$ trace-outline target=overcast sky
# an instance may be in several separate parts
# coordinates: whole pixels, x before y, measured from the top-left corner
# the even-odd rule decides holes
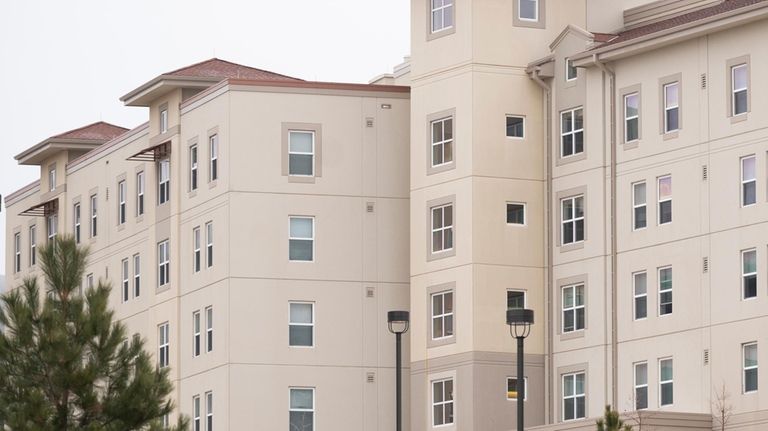
[[[388,72],[409,53],[409,0],[214,0],[142,0],[120,1],[88,0],[1,0],[0,5],[0,126],[3,132],[0,148],[0,194],[5,195],[39,178],[39,168],[16,165],[13,156],[50,136],[100,120],[131,128],[147,120],[146,108],[124,107],[117,98],[162,73],[214,57],[309,80],[353,82],[365,82],[379,74]],[[0,215],[0,245],[5,243],[5,207]],[[5,272],[5,246],[0,249],[0,274]]]

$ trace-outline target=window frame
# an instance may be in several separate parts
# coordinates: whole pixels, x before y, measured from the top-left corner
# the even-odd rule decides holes
[[[192,192],[197,190],[199,185],[199,157],[198,146],[196,143],[189,146],[189,191]]]
[[[586,372],[582,371],[576,371],[578,372],[565,373],[561,375],[561,414],[562,422],[568,422],[586,418],[586,392],[587,394],[586,385],[587,385]],[[566,399],[573,399],[573,418],[566,419]],[[572,395],[566,395],[566,377],[573,377]],[[585,409],[583,418],[578,416],[578,399],[583,397]],[[578,376],[583,376],[583,392],[579,393],[576,392]]]
[[[205,394],[205,408],[206,416],[205,431],[213,431],[213,392],[208,390]]]
[[[681,128],[681,105],[680,100],[682,96],[680,89],[681,89],[680,80],[675,80],[662,84],[662,98],[663,134],[668,134],[678,132]],[[675,87],[677,94],[677,99],[676,103],[672,105],[668,105],[667,96],[667,92],[670,87]],[[673,110],[676,110],[677,122],[677,127],[674,129],[670,129],[668,113]]]
[[[170,201],[170,182],[171,178],[170,165],[170,159],[168,158],[157,161],[158,171],[158,206],[166,204]]]
[[[81,244],[81,204],[79,201],[73,204],[73,226],[74,236],[76,244]]]
[[[195,310],[192,314],[192,331],[193,335],[192,346],[192,354],[193,358],[199,357],[202,352],[202,339],[201,330],[202,326],[201,321],[201,314],[200,310]]]
[[[582,193],[566,197],[560,199],[560,227],[561,231],[560,234],[561,246],[571,246],[583,243],[586,239],[586,219],[585,194]],[[564,219],[564,205],[567,201],[571,201],[573,211],[572,218],[568,219]],[[567,223],[572,224],[572,236],[571,241],[566,242],[565,239],[566,231],[565,227]],[[582,237],[579,241],[576,228],[580,220],[582,223]],[[579,217],[576,210],[577,206],[576,204],[578,199],[581,199],[582,215]]]
[[[757,248],[751,248],[749,249],[741,250],[740,254],[741,272],[741,300],[746,301],[756,299],[758,296],[758,284],[757,257]],[[745,272],[745,255],[753,252],[755,265],[754,271],[750,272]],[[754,277],[755,292],[753,296],[747,296],[747,277]]]
[[[581,282],[577,283],[564,285],[560,287],[561,292],[561,324],[560,326],[561,334],[571,334],[578,333],[585,330],[587,326],[586,322],[587,318],[586,307],[586,284]],[[566,312],[571,312],[573,315],[573,329],[566,330]],[[566,307],[565,303],[566,293],[568,289],[572,290],[573,303],[570,307]],[[579,328],[577,323],[578,321],[578,314],[581,309],[583,316],[583,327]],[[581,288],[582,304],[577,305],[577,288]]]
[[[429,213],[430,225],[430,250],[432,255],[439,255],[445,253],[449,253],[453,251],[454,247],[455,236],[453,230],[455,222],[454,213],[454,203],[452,202],[432,206]],[[434,224],[435,211],[442,210],[441,221],[441,226],[436,228]],[[435,249],[434,236],[436,233],[440,233],[442,248],[437,250]],[[450,207],[451,217],[451,225],[446,225],[445,209]],[[450,235],[451,246],[447,248],[445,246],[447,235]],[[448,234],[445,232],[451,232]]]
[[[648,190],[646,181],[643,180],[632,183],[632,230],[637,231],[646,229],[648,225],[647,215],[647,206]],[[642,185],[644,189],[644,196],[642,204],[637,203],[638,190],[637,188]],[[641,208],[645,217],[643,226],[638,226],[638,220],[637,213]]]
[[[430,380],[431,405],[432,427],[436,428],[455,424],[455,398],[456,388],[455,379],[452,375],[448,377],[438,378]],[[442,401],[436,401],[435,384],[441,384],[442,396]],[[441,423],[436,422],[437,418],[434,413],[437,406],[442,406],[443,412],[441,419]],[[450,399],[447,399],[445,385],[446,382],[450,382],[451,386]],[[446,408],[450,403],[451,409],[451,413],[450,422],[447,421]]]
[[[17,231],[14,235],[14,266],[14,274],[21,272],[21,261],[22,257],[21,246],[21,233]]]
[[[428,0],[429,17],[428,15],[430,34],[433,35],[452,30],[455,26],[455,1],[453,0],[441,0],[442,4],[436,8],[434,4],[434,0]],[[443,25],[439,28],[435,27],[434,13],[439,11],[441,16]],[[448,26],[444,25],[447,13],[445,12],[450,8],[451,25]],[[448,1],[451,3],[446,5]]]
[[[641,271],[637,271],[632,273],[633,316],[633,321],[646,320],[648,317],[648,277],[646,269]],[[643,299],[645,300],[644,307],[644,316],[638,318],[638,300]],[[639,294],[638,293],[638,276],[642,276],[644,276],[644,292]]]
[[[570,83],[576,81],[578,78],[578,72],[577,68],[573,65],[573,61],[569,58],[566,57],[564,60],[565,70],[564,76],[566,82]]]
[[[211,183],[217,181],[219,174],[218,153],[219,155],[219,140],[218,133],[214,133],[208,137],[209,147],[209,159],[208,182]],[[314,172],[314,142],[315,140],[313,135],[313,174]]]
[[[46,219],[47,240],[49,243],[57,237],[58,229],[58,215],[55,213],[47,216]]]
[[[623,94],[623,114],[624,120],[624,144],[632,144],[637,143],[640,139],[640,94],[638,90]],[[628,115],[628,109],[629,107],[628,100],[633,97],[637,99],[637,113],[634,115]],[[629,139],[629,133],[630,127],[628,127],[630,121],[636,120],[637,126],[637,136],[633,139]]]
[[[540,0],[532,0],[535,4],[535,18],[527,18],[522,16],[522,9],[521,0],[515,0],[517,4],[517,13],[516,15],[518,20],[521,21],[534,23],[538,23],[540,20],[541,11],[540,10]]]
[[[455,291],[451,289],[435,292],[430,294],[430,335],[432,341],[441,341],[455,337],[455,308],[456,304],[455,297]],[[441,327],[442,331],[442,335],[435,338],[435,323],[436,319],[442,321]],[[435,314],[435,301],[438,297],[442,297],[441,314]],[[451,303],[451,308],[450,312],[446,312],[445,302],[447,295],[450,295]],[[446,320],[450,317],[450,335],[446,327]]]
[[[740,170],[741,188],[740,199],[741,207],[748,207],[757,204],[757,163],[756,154],[740,157]],[[753,166],[753,177],[750,179],[745,179],[745,164],[748,160],[752,160]],[[746,200],[747,187],[750,183],[753,185],[752,202],[747,203]]]
[[[159,130],[160,134],[165,133],[168,131],[168,108],[166,107],[162,107],[164,108],[160,108],[159,117]]]
[[[310,301],[289,301],[289,306],[288,327],[289,331],[288,344],[289,348],[302,348],[311,349],[316,347],[315,327],[316,323],[315,303]],[[290,332],[292,327],[311,327],[311,345],[298,345],[291,344]],[[309,305],[311,313],[311,322],[308,323],[304,322],[293,322],[292,320],[291,309],[293,305]]]
[[[430,169],[437,169],[439,170],[450,166],[455,163],[455,126],[454,115],[448,115],[429,121],[430,151]],[[442,134],[442,140],[436,141],[434,130],[435,125],[439,123]],[[440,147],[440,153],[442,157],[442,162],[435,164],[435,155],[436,147]],[[446,133],[446,123],[450,120],[450,130],[451,136],[449,139],[445,139]],[[446,147],[450,148],[450,160],[446,162]]]
[[[645,410],[649,408],[648,403],[649,399],[648,397],[649,393],[648,388],[649,387],[648,380],[648,365],[647,361],[641,361],[633,364],[633,385],[634,391],[633,395],[634,401],[634,406],[633,406],[635,410]],[[637,394],[639,389],[645,391],[645,407],[639,407]],[[643,366],[645,367],[645,383],[638,383],[638,367]]]
[[[201,246],[202,242],[201,235],[201,230],[200,226],[193,227],[193,238],[192,242],[193,248],[193,273],[200,273],[202,266],[202,250]]]
[[[745,343],[741,344],[742,358],[742,370],[741,374],[742,378],[742,394],[756,393],[759,389],[759,357],[758,341],[753,341]],[[747,390],[747,372],[752,370],[755,370],[756,385],[755,389]],[[747,347],[755,347],[755,355],[757,359],[755,365],[747,365]]]
[[[141,171],[136,174],[137,189],[136,194],[136,207],[137,205],[136,214],[137,217],[144,215],[145,206],[144,208],[145,200],[145,176],[144,171]]]
[[[315,223],[315,216],[309,216],[289,215],[289,222],[288,231],[289,249],[288,258],[289,262],[314,262],[316,258],[315,249],[315,240],[316,236]],[[312,254],[310,259],[292,259],[290,249],[291,251],[291,241],[309,241],[312,246]],[[312,233],[310,237],[296,237],[292,236],[291,229],[291,221],[294,219],[307,219],[311,220]]]
[[[506,220],[506,224],[509,226],[516,226],[523,227],[527,226],[527,204],[523,202],[507,201],[506,206],[507,211],[506,214],[507,215]],[[523,222],[521,223],[509,222],[509,209],[510,205],[517,205],[522,206],[523,216]]]
[[[744,62],[730,66],[730,79],[731,117],[738,117],[747,114],[749,111],[749,62]],[[736,103],[737,93],[741,92],[744,92],[747,102],[746,109],[742,112],[736,113],[737,108]],[[737,69],[741,69],[745,69],[745,86],[742,88],[736,88],[736,83],[735,74]]]
[[[205,341],[206,345],[206,353],[209,353],[213,351],[213,332],[214,328],[213,323],[213,306],[209,306],[205,308],[206,332],[206,337]]]
[[[55,191],[57,178],[56,165],[54,162],[53,164],[49,165],[48,171],[49,191],[50,192],[51,192]]]
[[[674,308],[673,306],[674,302],[673,295],[673,273],[671,264],[666,266],[660,267],[657,270],[657,276],[658,298],[659,303],[658,310],[658,316],[660,317],[669,315],[673,314]],[[669,289],[662,289],[662,272],[668,270],[670,274],[669,283]],[[669,292],[672,297],[669,302],[662,302],[662,294]],[[670,304],[670,311],[662,314],[662,306],[666,304]]]
[[[288,175],[292,177],[303,177],[308,178],[315,177],[316,169],[316,150],[315,145],[316,131],[314,130],[288,129]],[[311,167],[312,169],[310,174],[302,174],[292,173],[290,160],[292,155],[305,156],[310,155],[312,160]],[[291,136],[294,134],[309,134],[312,139],[312,148],[311,152],[293,151],[291,148]]]
[[[96,238],[98,235],[98,201],[97,194],[91,194],[90,197],[90,226],[89,224],[90,236],[92,238]]]
[[[140,297],[141,283],[141,265],[140,254],[133,254],[133,292],[134,298]]]
[[[36,237],[36,224],[32,224],[34,225],[29,226],[29,266],[31,267],[36,265],[36,250],[37,246]]]
[[[117,190],[118,188],[118,225],[124,225],[127,220],[127,184],[125,180],[122,180],[118,182]]]
[[[658,359],[658,365],[659,381],[658,392],[659,396],[658,398],[659,408],[661,408],[669,406],[674,405],[674,363],[672,357],[667,357]],[[672,399],[670,403],[663,404],[663,385],[668,384],[672,385]],[[663,365],[662,363],[668,361],[671,363],[672,377],[670,380],[662,380]]]
[[[311,429],[315,431],[316,417],[316,387],[301,387],[293,386],[289,388],[288,400],[289,408],[289,427],[290,425],[290,413],[292,412],[311,413],[312,419],[312,425]],[[312,409],[298,408],[294,408],[291,403],[291,397],[292,391],[310,391],[312,396]]]
[[[199,394],[193,396],[193,422],[192,431],[201,431],[201,407],[200,398]]]
[[[562,159],[569,159],[573,157],[582,156],[585,154],[585,142],[584,137],[585,133],[584,110],[582,105],[560,111],[559,119],[560,123],[559,158]],[[571,154],[565,154],[565,139],[567,136],[571,136]],[[564,117],[566,114],[570,114],[570,131],[564,131]],[[581,128],[576,130],[576,114],[579,110],[581,113]],[[581,151],[577,151],[576,137],[580,132],[582,145]]]
[[[128,258],[121,259],[121,292],[122,302],[125,303],[130,300],[130,283],[129,262]]]
[[[213,223],[214,222],[210,221],[205,224],[206,234],[206,267],[211,268],[214,263],[213,256],[214,258],[213,227]]]
[[[505,136],[507,139],[520,140],[524,140],[526,137],[526,117],[522,115],[518,115],[506,114],[505,117]],[[508,122],[510,118],[521,119],[522,134],[519,136],[509,134],[509,126]]]
[[[158,254],[158,288],[162,288],[170,283],[170,243],[168,239],[159,242],[157,246]]]
[[[674,220],[673,215],[673,192],[672,186],[673,186],[671,173],[657,177],[657,223],[659,226],[669,224]],[[662,203],[670,202],[670,219],[667,221],[662,221]],[[670,192],[667,197],[662,197],[661,187],[662,185],[662,180],[666,180],[664,179],[669,179],[669,186]]]
[[[158,360],[159,368],[164,368],[169,366],[170,362],[170,337],[169,322],[166,321],[158,325]]]

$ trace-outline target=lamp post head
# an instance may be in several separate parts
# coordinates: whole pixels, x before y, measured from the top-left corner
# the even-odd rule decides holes
[[[530,327],[534,322],[534,311],[529,309],[508,309],[506,313],[506,322],[509,326],[511,335],[516,338],[526,338],[530,333]]]
[[[388,318],[388,325],[389,331],[395,334],[401,334],[407,332],[409,328],[409,311],[389,311],[387,316]]]

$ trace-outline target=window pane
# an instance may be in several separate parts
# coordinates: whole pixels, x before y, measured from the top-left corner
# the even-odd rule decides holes
[[[574,311],[572,310],[568,310],[563,312],[563,331],[565,332],[569,332],[574,331]]]
[[[452,161],[452,150],[453,146],[451,141],[447,142],[442,145],[443,151],[443,163],[447,163]]]
[[[449,424],[453,423],[453,403],[449,403],[445,405],[445,424]]]
[[[583,152],[583,132],[578,132],[574,134],[574,153],[579,153]]]
[[[507,223],[514,224],[525,224],[524,215],[524,205],[520,204],[507,204]]]
[[[444,317],[444,335],[447,336],[452,336],[453,334],[453,315],[448,315]]]
[[[299,326],[293,325],[289,327],[289,346],[313,346],[313,331],[311,326]]]
[[[447,206],[443,208],[443,214],[444,222],[443,226],[452,226],[453,222],[452,217],[452,211],[453,207],[451,206]]]
[[[564,396],[571,396],[573,395],[573,391],[574,377],[573,375],[568,375],[563,377],[563,392]]]
[[[758,369],[754,368],[754,369],[745,370],[744,377],[744,392],[756,391],[758,388]]]
[[[661,405],[668,405],[673,403],[673,383],[666,383],[661,385]]]
[[[639,297],[635,299],[635,319],[642,319],[647,317],[647,297],[643,296],[644,297]]]
[[[506,116],[506,137],[524,137],[524,121],[522,117],[518,117]]]
[[[633,118],[626,121],[626,141],[629,142],[639,139],[639,118]]]
[[[451,140],[453,136],[453,120],[452,118],[448,118],[443,121],[444,127],[443,125],[444,133],[444,140]]]
[[[636,389],[635,393],[636,409],[646,409],[648,406],[648,387],[641,387]]]
[[[578,217],[583,217],[584,215],[584,207],[583,203],[584,199],[580,196],[581,197],[577,197],[574,199],[575,205],[575,216]]]
[[[290,323],[313,323],[312,308],[313,308],[312,304],[292,303],[290,305]]]
[[[679,129],[679,118],[678,114],[679,112],[679,108],[673,108],[666,111],[666,124],[667,126],[666,131],[674,131]]]
[[[441,231],[436,231],[438,232],[433,232],[432,237],[432,251],[439,251],[443,250],[443,236]]]
[[[444,401],[443,396],[443,382],[441,381],[439,382],[433,382],[433,402],[436,403]]]
[[[641,229],[646,227],[647,225],[646,206],[641,206],[643,207],[638,207],[634,209],[635,218],[634,219],[635,225],[634,223],[635,229]]]
[[[584,286],[576,286],[575,289],[575,305],[578,306],[584,305]]]
[[[665,201],[660,203],[659,208],[660,212],[659,217],[659,223],[661,224],[668,223],[672,221],[672,201]]]
[[[756,251],[752,250],[753,251],[747,251],[742,254],[743,260],[743,272],[744,274],[756,272]]]
[[[432,142],[434,143],[443,141],[443,122],[441,121],[437,121],[432,123]]]
[[[747,112],[748,103],[748,99],[747,90],[742,90],[734,93],[734,114],[737,115]]]
[[[526,19],[533,20],[537,19],[537,6],[538,0],[519,0],[519,10],[520,18]]]
[[[439,315],[442,314],[443,306],[443,295],[439,294],[437,295],[433,295],[432,299],[433,309],[433,316]]]
[[[313,155],[295,154],[289,154],[289,175],[313,175]]]
[[[742,89],[747,88],[747,69],[746,65],[741,65],[733,67],[733,89]]]
[[[452,313],[453,311],[453,293],[450,292],[443,295],[444,299],[444,309],[445,313]]]
[[[304,238],[308,239],[312,238],[313,232],[313,220],[310,218],[304,218],[294,217],[290,219],[290,236],[293,238]]]
[[[442,15],[443,17],[442,10],[432,11],[432,30],[435,31],[439,30],[443,28]]]
[[[574,129],[577,130],[582,130],[583,128],[583,108],[582,110],[581,108],[574,111]]]
[[[432,162],[433,166],[439,165],[443,163],[444,163],[443,156],[443,150],[442,152],[443,145],[436,145],[432,147]]]
[[[665,86],[665,107],[670,108],[668,107],[678,106],[678,83],[668,84],[670,85]]]
[[[290,421],[289,430],[292,431],[296,430],[303,431],[313,431],[313,412],[291,411],[290,414]]]
[[[648,383],[647,374],[647,364],[637,364],[635,367],[635,385],[644,385]]]
[[[564,420],[571,420],[575,418],[574,415],[575,414],[574,409],[574,398],[564,399]]]
[[[625,96],[625,113],[626,117],[630,117],[637,116],[639,111],[638,112],[639,104],[639,98],[637,93],[636,93]]]
[[[290,409],[313,409],[313,391],[310,389],[290,389]]]
[[[757,346],[758,345],[754,344],[744,346],[744,366],[747,367],[758,366],[757,350]]]
[[[566,199],[562,201],[562,220],[569,220],[573,219],[573,200],[571,199]]]
[[[660,363],[660,380],[665,381],[671,381],[673,378],[673,365],[672,360],[661,360]]]
[[[563,224],[563,243],[565,244],[569,244],[574,242],[574,223],[570,222],[568,222]]]
[[[633,201],[635,205],[641,205],[646,203],[646,184],[644,183],[633,184]]]
[[[572,125],[573,114],[572,111],[568,111],[561,114],[561,125],[562,123],[561,129],[563,133],[571,132],[573,130]]]
[[[743,195],[742,197],[743,205],[750,205],[756,203],[756,181],[751,181],[743,184]]]
[[[584,221],[582,218],[581,220],[577,220],[575,223],[575,241],[583,241],[584,239]]]
[[[565,308],[569,308],[573,307],[574,301],[573,288],[567,288],[563,289],[563,307]]]
[[[434,338],[440,338],[444,336],[443,325],[443,318],[435,318],[433,319],[432,320],[433,325],[432,331],[433,329],[432,336]]]
[[[586,417],[585,408],[585,398],[586,397],[583,396],[576,398],[576,418],[582,418]]]
[[[643,273],[638,273],[634,275],[634,295],[642,295],[647,293],[647,275],[644,271]]]
[[[303,132],[291,131],[289,134],[290,143],[289,141],[289,151],[292,152],[313,153],[313,133],[309,132]]]
[[[756,178],[756,159],[753,155],[753,157],[746,157],[742,159],[742,180],[744,181],[751,180]]]
[[[453,248],[453,230],[451,229],[448,229],[444,230],[444,247],[447,251]]]
[[[574,153],[573,146],[573,142],[574,136],[571,134],[562,137],[562,156],[568,156],[573,154]]]
[[[453,9],[452,7],[448,7],[444,9],[443,19],[443,23],[444,27],[451,27],[453,24]],[[450,4],[450,1],[446,1],[445,4]]]
[[[297,261],[311,261],[313,258],[313,241],[309,240],[293,240],[293,239],[289,241],[289,259]]]
[[[583,374],[577,374],[575,377],[575,394],[579,395],[580,394],[584,394],[585,392],[584,384],[585,382],[585,375]]]

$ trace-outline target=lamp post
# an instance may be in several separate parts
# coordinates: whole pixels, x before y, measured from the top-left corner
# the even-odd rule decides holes
[[[388,311],[388,325],[389,331],[396,335],[396,430],[401,431],[402,427],[402,393],[401,372],[402,368],[401,359],[401,337],[409,328],[409,311]]]
[[[510,333],[517,341],[517,383],[516,387],[517,399],[517,431],[523,431],[524,423],[524,406],[523,401],[525,397],[524,372],[524,340],[530,333],[530,327],[534,322],[534,314],[533,310],[525,309],[508,309],[506,313],[506,323],[509,325]]]

